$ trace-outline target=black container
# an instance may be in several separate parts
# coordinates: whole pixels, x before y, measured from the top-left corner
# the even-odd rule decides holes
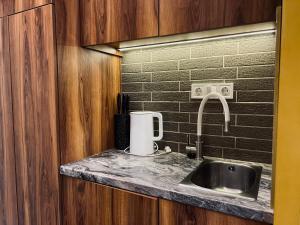
[[[129,146],[130,142],[130,116],[127,114],[115,114],[114,119],[115,125],[114,123],[115,135],[115,147],[120,150],[124,150],[125,149]]]

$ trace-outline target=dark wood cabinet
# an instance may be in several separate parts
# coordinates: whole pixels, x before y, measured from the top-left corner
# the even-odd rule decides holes
[[[112,225],[112,188],[76,179],[64,177],[63,182],[64,190],[62,194],[69,201],[64,201],[62,205],[62,219],[64,225]],[[89,195],[93,192],[93,196]]]
[[[85,225],[89,224],[96,225],[158,225],[158,199],[153,197],[146,196],[106,186],[71,178],[63,177],[63,186],[65,187],[63,193],[64,198],[69,200],[62,203],[62,219],[64,225]],[[93,192],[93,196],[89,195]]]
[[[193,32],[207,30],[216,28],[220,28],[224,26],[225,0],[164,0],[160,0],[159,15],[159,35],[162,36],[183,33]]]
[[[8,25],[8,18],[0,19],[0,180],[0,225],[17,225],[18,223],[16,186],[15,165],[14,140],[13,129],[12,103],[11,90],[11,86],[9,46]]]
[[[226,0],[225,15],[225,26],[227,27],[232,26],[236,26],[250,24],[265,22],[274,21],[276,20],[276,8],[278,3],[279,5],[279,0],[250,0],[252,1],[246,0]]]
[[[124,41],[144,38],[158,36],[158,0],[113,0],[115,1],[107,0],[80,0],[81,12],[81,24],[82,34],[81,38],[83,46]]]
[[[68,177],[63,177],[63,184],[66,188],[63,193],[63,196],[68,196],[69,201],[64,201],[62,206],[63,210],[63,225],[84,225],[88,224],[99,225],[191,225],[189,224],[198,225],[266,225],[268,224],[225,214],[172,201],[157,198],[114,188]],[[89,193],[93,193],[92,199]]]
[[[52,4],[14,15],[9,17],[9,38],[13,104],[15,153],[16,157],[17,191],[18,201],[19,225],[56,225],[60,224],[59,187],[59,159],[57,135],[57,95],[56,85],[57,73],[54,28],[53,19],[53,6]]]
[[[34,8],[51,3],[54,1],[52,0],[1,0],[0,3],[0,17],[6,16],[12,14],[27,10]]]
[[[159,200],[159,225],[191,225],[189,224],[197,225],[267,225],[267,224],[250,220],[248,220],[216,212],[179,203],[171,201],[165,200]]]
[[[146,196],[134,193],[116,189],[113,189],[113,225],[158,225],[158,199],[153,197]]]
[[[107,0],[80,0],[81,12],[81,42],[83,46],[89,46],[105,44],[109,44],[117,47],[119,42],[146,38],[150,37],[163,36],[186,33],[203,31],[220,28],[267,22],[276,20],[276,7],[280,2],[280,0],[201,0],[117,0],[113,1]]]
[[[184,33],[192,32],[196,32],[224,27],[228,27],[251,24],[273,21],[276,21],[276,7],[278,3],[278,0],[212,0],[209,1],[205,0],[160,0],[159,21],[159,34],[160,36]]]

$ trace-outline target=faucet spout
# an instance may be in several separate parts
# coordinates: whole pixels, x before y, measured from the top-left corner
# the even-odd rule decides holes
[[[201,136],[202,134],[202,120],[204,108],[209,98],[213,97],[217,98],[221,101],[223,108],[225,119],[225,127],[224,131],[227,132],[228,132],[228,124],[230,121],[230,114],[228,105],[226,100],[225,97],[220,94],[216,92],[211,92],[204,97],[201,102],[198,113],[197,130],[197,136]]]
[[[216,92],[211,92],[202,99],[199,109],[198,113],[197,130],[197,140],[196,145],[197,155],[197,159],[203,159],[203,153],[202,146],[203,142],[201,138],[202,132],[202,120],[204,108],[209,98],[214,97],[218,98],[221,101],[223,108],[225,119],[225,132],[228,132],[228,126],[230,119],[230,114],[228,105],[226,100],[225,97],[220,94]]]

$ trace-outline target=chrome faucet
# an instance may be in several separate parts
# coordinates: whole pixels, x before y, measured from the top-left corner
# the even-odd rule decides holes
[[[224,131],[227,132],[228,132],[228,125],[230,121],[230,114],[228,105],[226,100],[225,97],[220,94],[216,92],[212,92],[208,94],[202,99],[198,112],[197,129],[196,154],[196,158],[199,160],[200,159],[204,159],[203,155],[203,151],[202,131],[202,120],[204,108],[206,103],[207,103],[208,99],[212,97],[217,98],[221,101],[223,108],[225,119],[225,127]]]

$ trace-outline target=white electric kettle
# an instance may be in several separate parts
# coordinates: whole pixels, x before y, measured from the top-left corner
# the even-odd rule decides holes
[[[150,155],[154,153],[154,141],[160,141],[163,137],[163,121],[162,114],[160,113],[148,111],[141,111],[137,112],[131,112],[130,115],[130,154],[142,156]],[[154,135],[154,117],[157,117],[159,122],[159,134],[156,138]]]

